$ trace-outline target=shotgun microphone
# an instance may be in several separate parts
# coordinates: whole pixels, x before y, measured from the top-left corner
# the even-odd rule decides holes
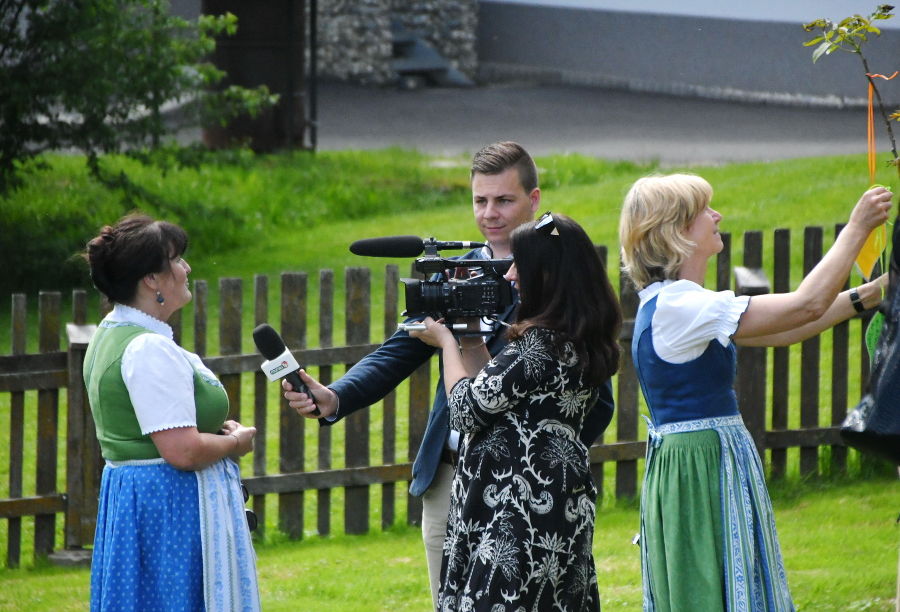
[[[483,242],[460,241],[438,241],[433,238],[425,240],[415,235],[402,235],[363,239],[353,242],[350,246],[351,253],[364,256],[385,257],[415,257],[423,253],[427,248],[436,250],[451,249],[477,248],[485,246]]]
[[[269,325],[264,323],[255,328],[252,335],[258,350],[267,360],[260,365],[262,371],[270,381],[279,381],[284,378],[292,385],[293,390],[304,393],[315,402],[315,398],[307,386],[302,380],[298,373],[301,367],[286,346],[279,334]],[[317,417],[321,414],[316,406],[311,413]]]
[[[403,236],[391,236],[358,240],[352,243],[349,248],[354,255],[381,257],[415,257],[421,254],[424,250],[422,237],[410,235]]]

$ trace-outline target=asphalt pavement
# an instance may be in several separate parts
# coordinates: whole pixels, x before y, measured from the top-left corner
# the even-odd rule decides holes
[[[699,99],[556,84],[514,83],[466,88],[425,88],[406,90],[390,87],[371,87],[335,82],[322,82],[318,91],[318,150],[371,149],[398,146],[436,155],[470,155],[487,143],[507,139],[519,142],[534,155],[578,153],[609,159],[659,162],[664,165],[724,163],[738,161],[760,161],[834,154],[863,153],[866,149],[865,109],[784,106]],[[886,138],[880,134],[880,150],[886,150]]]

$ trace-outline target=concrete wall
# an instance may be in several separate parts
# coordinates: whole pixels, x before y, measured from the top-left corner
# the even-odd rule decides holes
[[[482,0],[479,13],[478,46],[481,79],[488,81],[527,77],[655,92],[748,101],[837,106],[863,104],[866,94],[866,82],[858,56],[840,52],[821,59],[814,65],[811,60],[812,49],[801,45],[811,36],[802,29],[800,21],[785,21],[786,9],[777,14],[781,22],[742,18],[740,11],[733,11],[734,17],[719,17],[610,10],[593,7],[623,4],[625,0],[568,0],[588,8],[502,0]],[[900,68],[900,31],[896,27],[884,29],[882,36],[870,42],[867,53],[872,71],[889,73]],[[900,104],[900,77],[878,87],[891,104]],[[812,7],[807,14],[809,20],[819,17],[843,18],[854,11],[830,15]],[[900,21],[899,17],[878,25]],[[796,7],[787,12],[794,15]]]
[[[796,24],[805,23],[821,17],[837,20],[856,13],[869,13],[878,5],[877,0],[871,0],[871,4],[864,4],[859,0],[772,0],[741,1],[737,0],[683,0],[677,3],[670,0],[645,0],[638,2],[631,0],[488,0],[495,3],[534,5],[561,8],[574,8],[671,15],[711,17],[744,21],[770,21]],[[880,27],[900,29],[900,18],[880,21]]]

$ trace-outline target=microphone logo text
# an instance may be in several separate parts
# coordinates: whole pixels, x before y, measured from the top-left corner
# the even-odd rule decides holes
[[[288,364],[287,361],[282,361],[279,365],[269,370],[269,375],[273,375],[280,371],[284,370],[288,368]]]

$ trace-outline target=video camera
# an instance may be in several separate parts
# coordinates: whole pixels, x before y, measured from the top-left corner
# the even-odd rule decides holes
[[[358,255],[392,257],[422,256],[415,259],[414,268],[425,276],[426,280],[402,278],[405,288],[406,310],[403,315],[410,317],[431,316],[436,319],[442,318],[450,324],[455,319],[466,317],[494,318],[513,303],[512,286],[503,276],[512,264],[512,259],[452,259],[439,256],[438,250],[484,247],[484,243],[474,242],[444,242],[429,238],[424,240],[416,236],[396,236],[355,241],[350,248],[351,252]]]

